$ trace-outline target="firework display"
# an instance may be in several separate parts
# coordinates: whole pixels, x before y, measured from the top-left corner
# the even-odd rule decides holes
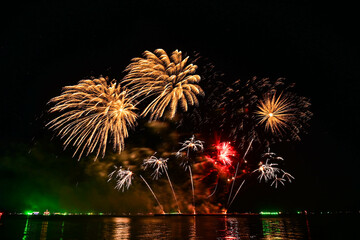
[[[104,158],[107,144],[112,144],[114,150],[120,154],[125,147],[125,139],[129,137],[128,129],[134,128],[138,119],[137,109],[141,112],[140,117],[144,118],[149,115],[150,122],[158,123],[163,120],[174,124],[177,132],[176,140],[180,147],[170,142],[164,143],[159,154],[164,157],[156,157],[157,152],[150,156],[142,160],[139,168],[128,168],[116,167],[108,176],[108,181],[116,180],[115,189],[122,191],[128,190],[135,175],[139,176],[149,189],[160,208],[160,212],[165,213],[161,203],[166,199],[158,198],[146,179],[151,177],[153,182],[160,181],[163,174],[165,174],[171,190],[178,213],[181,213],[179,203],[189,201],[188,206],[192,206],[193,215],[197,213],[196,207],[207,206],[208,202],[215,203],[226,213],[251,177],[261,183],[267,183],[271,187],[277,188],[293,181],[295,177],[283,169],[285,159],[270,151],[270,146],[285,141],[300,140],[300,134],[304,132],[312,115],[310,111],[310,100],[295,93],[293,84],[288,84],[283,77],[275,80],[254,77],[246,81],[211,81],[221,75],[200,70],[196,75],[196,60],[190,61],[188,56],[184,58],[181,51],[175,50],[169,57],[164,50],[158,49],[153,52],[145,51],[142,58],[133,58],[130,64],[125,68],[126,75],[119,83],[104,78],[81,80],[77,85],[64,87],[62,94],[51,99],[49,103],[54,105],[48,112],[61,114],[48,122],[47,126],[58,134],[64,141],[65,148],[71,144],[76,148],[74,154],[78,154],[80,158],[95,151],[95,159],[101,154]],[[170,180],[169,172],[172,177],[180,174],[176,167],[183,166],[190,175],[181,182],[191,185],[192,201],[182,194],[178,195],[174,192],[185,191]],[[151,171],[150,177],[142,176],[139,171]],[[171,154],[165,151],[166,147],[171,148]],[[128,163],[124,160],[121,165],[128,167]],[[178,111],[179,105],[183,111]]]

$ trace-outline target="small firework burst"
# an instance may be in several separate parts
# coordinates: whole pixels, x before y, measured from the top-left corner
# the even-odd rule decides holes
[[[263,179],[266,182],[272,180],[271,186],[275,186],[276,189],[278,185],[280,182],[283,186],[284,184],[287,180],[290,184],[294,178],[295,179],[292,175],[280,168],[278,163],[274,163],[273,161],[277,160],[281,160],[281,161],[285,160],[281,157],[278,157],[275,153],[271,152],[269,147],[268,151],[261,156],[265,158],[265,162],[261,161],[258,168],[253,171],[252,173],[254,173],[258,172],[259,174],[258,178],[260,183]],[[282,177],[278,177],[279,174],[282,174]]]
[[[276,173],[280,171],[280,169],[276,167],[279,164],[275,163],[268,163],[268,160],[266,163],[260,162],[259,164],[259,168],[256,169],[252,172],[259,172],[260,174],[258,178],[260,183],[264,178],[265,183],[266,182],[271,179],[275,178],[276,174]]]
[[[285,128],[289,128],[291,124],[291,121],[293,121],[295,116],[294,111],[294,105],[291,100],[285,97],[281,93],[277,98],[275,93],[273,94],[268,94],[264,99],[259,101],[258,107],[258,111],[255,112],[258,117],[259,124],[265,124],[265,129],[270,130],[274,134],[279,134],[281,135]]]
[[[193,134],[192,137],[184,142],[182,142],[178,144],[182,144],[181,148],[176,154],[176,156],[181,156],[182,153],[185,149],[186,151],[186,155],[188,158],[189,154],[190,149],[191,150],[196,152],[198,151],[202,151],[204,148],[203,143],[204,145],[204,141],[199,140],[195,140],[195,136]]]
[[[116,181],[115,189],[124,191],[126,189],[124,188],[129,189],[130,185],[131,187],[133,176],[133,172],[128,169],[129,170],[125,170],[120,166],[121,167],[114,166],[115,168],[115,170],[108,175],[108,181],[110,181],[113,179],[117,180]]]
[[[154,168],[154,172],[150,175],[155,179],[158,179],[167,169],[167,164],[168,158],[164,159],[165,158],[158,158],[154,155],[157,153],[154,153],[153,155],[148,158],[144,159],[143,164],[145,168],[150,167]]]

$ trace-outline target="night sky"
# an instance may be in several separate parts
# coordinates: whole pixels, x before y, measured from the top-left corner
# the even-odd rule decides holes
[[[145,211],[146,207],[139,199],[141,191],[132,190],[125,193],[116,192],[97,172],[107,161],[78,160],[71,158],[72,151],[62,151],[62,142],[43,126],[49,119],[47,102],[53,97],[59,95],[63,86],[76,84],[81,79],[102,75],[120,79],[125,75],[123,71],[133,57],[141,56],[143,51],[162,48],[168,52],[178,49],[189,54],[195,51],[207,58],[230,80],[248,79],[254,76],[275,78],[284,77],[296,84],[296,92],[311,99],[313,116],[307,135],[302,135],[302,141],[277,146],[277,152],[286,159],[287,169],[297,178],[293,183],[276,190],[262,184],[250,186],[235,202],[234,210],[240,211],[269,209],[290,210],[358,210],[360,201],[358,172],[359,104],[359,45],[356,7],[350,5],[330,3],[322,4],[311,1],[239,1],[228,3],[218,1],[163,3],[156,1],[141,2],[137,1],[95,1],[91,3],[84,1],[66,3],[62,1],[51,1],[19,3],[2,8],[0,48],[1,93],[0,192],[0,211],[21,211],[32,208],[44,210],[48,208],[58,211]]]

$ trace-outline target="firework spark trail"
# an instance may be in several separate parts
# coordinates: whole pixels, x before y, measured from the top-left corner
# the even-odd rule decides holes
[[[162,172],[165,172],[166,175],[173,194],[178,210],[179,213],[181,213],[179,205],[177,199],[172,183],[168,174],[167,167],[167,163],[168,159],[158,158],[155,156],[156,152],[152,155],[152,156],[146,159],[144,159],[144,163],[143,164],[145,167],[145,169],[149,166],[153,167],[155,169],[153,173],[152,174],[153,178],[159,179],[157,178],[162,175]]]
[[[165,213],[163,208],[155,194],[145,179],[140,175],[139,175],[141,178],[145,183],[153,195],[154,197],[161,209],[163,214]]]
[[[239,161],[237,164],[237,165],[234,177],[233,176],[233,180],[230,192],[228,197],[227,206],[229,206],[229,202],[232,194],[233,188],[235,183],[238,170],[239,165]]]
[[[219,181],[219,178],[217,178],[216,184],[214,189],[213,192],[206,198],[209,198],[214,195],[217,189]]]
[[[181,213],[177,199],[174,189],[169,176],[167,171],[165,168],[165,172],[169,182],[170,186],[172,190],[173,195],[176,203],[177,204],[178,212],[178,213],[182,214]]]
[[[245,181],[244,179],[243,181],[235,194],[232,200],[228,206],[227,210],[228,209],[229,209],[236,197],[239,192]]]
[[[293,178],[294,179],[295,179],[292,175],[282,170],[280,170],[284,173],[283,174],[282,178],[286,180],[286,178],[288,182],[291,183]]]
[[[275,188],[277,188],[279,182],[280,183],[283,185],[285,185],[284,182],[285,181],[287,181],[285,179],[277,177],[277,176],[275,173],[274,179],[270,186],[273,186],[275,183]]]
[[[195,198],[194,191],[194,186],[192,173],[191,166],[187,167],[189,168],[190,177],[192,189],[193,206],[194,210],[193,208],[193,213],[196,214]]]
[[[133,98],[129,96],[129,92],[123,89],[114,81],[108,83],[108,79],[101,77],[98,79],[93,79],[81,80],[77,85],[64,87],[61,95],[53,98],[48,103],[56,103],[48,112],[58,112],[62,114],[45,125],[59,134],[62,140],[65,136],[64,146],[65,150],[71,142],[76,146],[76,150],[73,155],[74,156],[79,152],[79,161],[87,148],[86,156],[93,152],[97,148],[95,160],[101,152],[104,158],[107,142],[113,141],[113,149],[119,153],[124,149],[124,139],[128,137],[128,127],[133,128],[136,123],[137,114],[134,112],[136,109]]]
[[[240,165],[238,161],[237,165],[235,175],[234,175],[232,184],[230,193],[228,199],[227,204],[229,207],[229,203],[232,193],[233,189],[236,179],[239,166]],[[248,152],[253,142],[254,138],[253,137],[243,157],[244,162],[246,163],[246,160],[245,159]]]
[[[149,105],[145,108],[141,115],[145,116],[151,113],[150,117],[150,121],[158,119],[162,117],[167,107],[170,108],[170,119],[174,118],[178,105],[182,107],[185,112],[188,110],[188,105],[194,106],[198,106],[199,103],[196,95],[204,95],[202,88],[197,84],[201,79],[199,75],[195,75],[195,72],[198,66],[191,64],[187,65],[188,57],[182,60],[182,52],[177,50],[172,53],[170,58],[163,49],[158,49],[153,52],[145,51],[143,54],[144,58],[133,58],[131,64],[124,70],[128,72],[124,79],[126,86],[131,86],[131,93],[137,93],[139,97],[146,97],[155,96],[155,99],[151,101]]]

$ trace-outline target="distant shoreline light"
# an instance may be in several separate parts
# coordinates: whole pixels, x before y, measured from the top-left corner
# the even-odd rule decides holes
[[[8,215],[23,216],[45,216],[43,217],[52,216],[110,216],[115,217],[120,216],[118,217],[125,216],[123,217],[130,216],[213,216],[217,215],[232,216],[240,216],[251,215],[266,216],[289,215],[320,215],[343,214],[360,214],[360,210],[354,211],[309,211],[305,210],[288,212],[274,211],[247,212],[239,213],[209,213],[201,214],[203,213],[194,214],[188,213],[180,214],[176,212],[172,213],[157,214],[151,213],[114,213],[92,212],[88,212],[84,213],[80,212],[55,212],[51,213],[47,210],[43,213],[36,211],[29,211],[20,212],[0,212],[0,220],[2,216]]]

